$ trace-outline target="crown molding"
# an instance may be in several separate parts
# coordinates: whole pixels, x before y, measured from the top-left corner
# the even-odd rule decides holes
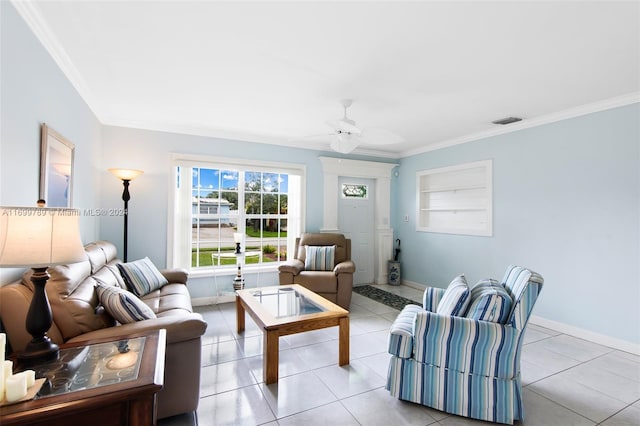
[[[520,122],[456,138],[434,143],[426,147],[402,152],[399,156],[403,158],[436,150],[470,142],[494,136],[501,135],[556,122],[576,117],[632,104],[640,102],[640,92],[633,92],[624,95],[595,102],[575,107],[530,119],[525,119]]]
[[[76,68],[65,50],[44,19],[38,6],[32,0],[11,0],[11,3],[43,46],[84,101],[100,121],[101,115],[94,96],[83,78]]]

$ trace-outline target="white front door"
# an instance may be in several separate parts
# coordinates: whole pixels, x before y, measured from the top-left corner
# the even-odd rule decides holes
[[[375,204],[374,196],[375,192],[375,179],[339,177],[338,225],[340,232],[351,239],[351,257],[357,267],[354,276],[354,284],[373,283],[374,279],[374,226]],[[347,197],[343,192],[345,186],[356,185],[349,188],[357,194],[362,187],[366,188],[366,197]]]

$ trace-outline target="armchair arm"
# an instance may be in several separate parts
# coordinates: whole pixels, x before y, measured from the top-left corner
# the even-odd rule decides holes
[[[277,269],[281,272],[286,272],[290,273],[294,275],[298,275],[304,268],[304,263],[298,259],[294,259],[285,262],[281,264]]]
[[[177,283],[186,284],[188,279],[188,274],[187,270],[179,268],[173,269],[163,269],[159,272],[171,283]]]
[[[334,273],[337,275],[341,273],[354,273],[356,268],[355,269],[355,264],[352,260],[347,260],[342,262],[335,265],[334,269]]]
[[[417,361],[456,371],[465,372],[471,374],[510,379],[518,375],[519,371],[518,353],[520,349],[520,331],[511,326],[459,317],[437,314],[423,310],[416,313],[414,328],[414,356]]]
[[[413,355],[413,351],[415,318],[418,312],[422,310],[421,306],[409,304],[405,306],[398,316],[397,316],[390,329],[389,346],[387,351],[391,354],[401,358],[409,358]]]

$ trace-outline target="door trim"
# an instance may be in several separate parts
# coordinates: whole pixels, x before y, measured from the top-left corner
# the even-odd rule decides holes
[[[323,207],[323,225],[320,232],[340,232],[338,225],[339,176],[376,179],[375,189],[374,226],[374,280],[377,285],[387,283],[387,260],[392,259],[393,239],[393,230],[390,226],[390,203],[391,175],[392,171],[398,164],[345,159],[319,156],[324,174]]]

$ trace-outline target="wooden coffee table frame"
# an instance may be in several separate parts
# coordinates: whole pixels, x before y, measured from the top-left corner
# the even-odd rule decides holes
[[[315,293],[297,284],[240,290],[236,294],[236,305],[237,327],[238,334],[245,330],[245,310],[263,331],[263,377],[266,384],[276,383],[278,379],[279,349],[279,337],[303,332],[335,326],[339,326],[339,351],[338,362],[340,366],[349,364],[349,312]],[[258,290],[266,292],[290,287],[326,310],[322,312],[279,318],[274,317],[251,293]]]

